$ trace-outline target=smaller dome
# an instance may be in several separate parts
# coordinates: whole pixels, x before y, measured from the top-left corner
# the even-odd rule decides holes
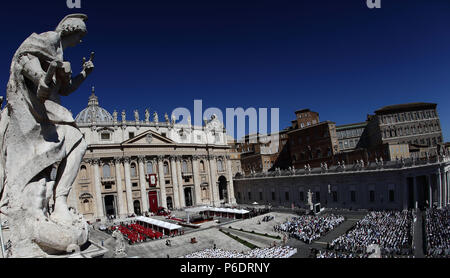
[[[94,122],[97,123],[112,123],[113,119],[112,115],[106,110],[104,108],[100,107],[98,102],[98,98],[95,94],[95,89],[96,88],[92,87],[92,93],[89,98],[88,107],[81,111],[77,116],[75,120],[77,124],[85,124]]]

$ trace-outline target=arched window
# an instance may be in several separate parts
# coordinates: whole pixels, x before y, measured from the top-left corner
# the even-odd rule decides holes
[[[152,162],[148,162],[147,165],[147,174],[152,174],[153,172],[153,166]]]
[[[201,172],[205,172],[205,165],[203,161],[200,161],[200,170]]]
[[[84,166],[81,166],[80,171],[80,175],[81,179],[87,179],[87,171],[86,166],[82,165]]]
[[[172,197],[168,196],[166,199],[167,207],[167,209],[172,210],[173,208],[173,206]]]
[[[164,173],[165,175],[169,175],[169,167],[167,162],[164,162],[163,166],[164,170]]]
[[[112,176],[111,175],[110,166],[108,164],[104,164],[102,168],[103,176],[104,178],[108,178]]]
[[[135,163],[131,163],[130,167],[131,169],[131,177],[137,177],[136,163],[135,165]]]
[[[139,200],[135,200],[133,203],[134,209],[134,213],[137,215],[141,215],[141,211],[140,202]]]
[[[84,212],[89,212],[90,210],[90,204],[89,199],[85,199],[82,201],[83,205]]]
[[[183,173],[187,173],[188,171],[188,166],[186,161],[183,161],[182,164],[182,171]]]

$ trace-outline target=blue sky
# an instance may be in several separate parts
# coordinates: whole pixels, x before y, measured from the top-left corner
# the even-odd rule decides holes
[[[127,118],[132,118],[132,110],[139,109],[142,118],[146,107],[162,115],[178,107],[185,107],[193,111],[194,99],[202,99],[204,107],[233,108],[280,108],[280,127],[289,126],[296,109],[309,108],[319,112],[321,120],[330,120],[340,124],[364,121],[368,114],[385,105],[412,102],[437,102],[445,142],[450,140],[450,112],[447,108],[450,102],[450,0],[382,0],[382,9],[368,9],[364,0],[257,0],[224,0],[106,1],[82,0],[82,9],[68,9],[65,0],[41,1],[22,0],[3,2],[0,14],[0,29],[2,36],[0,52],[0,95],[5,95],[11,58],[22,41],[33,32],[51,31],[66,14],[80,12],[88,14],[88,34],[80,46],[65,51],[66,59],[72,62],[74,72],[80,71],[82,57],[95,50],[95,71],[78,91],[63,100],[63,104],[76,114],[86,107],[90,89],[94,85],[102,107],[113,113],[114,109],[127,111]]]

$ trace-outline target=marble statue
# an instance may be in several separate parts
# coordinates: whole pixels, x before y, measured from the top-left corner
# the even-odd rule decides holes
[[[112,238],[116,239],[115,240],[114,253],[114,257],[117,258],[123,258],[127,256],[126,251],[126,247],[125,240],[121,232],[120,232],[117,227],[116,229],[112,234]]]
[[[165,122],[168,123],[170,123],[169,117],[167,113],[165,113],[164,118],[165,118]]]
[[[310,189],[309,189],[307,193],[307,203],[309,206],[311,211],[312,209],[313,211],[313,194]]]
[[[126,120],[126,113],[124,109],[121,114],[122,118],[122,122],[124,122],[125,124]]]
[[[145,112],[145,122],[149,123],[147,122],[149,122],[150,114],[148,109],[146,109]]]
[[[87,31],[86,26],[87,16],[82,14],[73,14],[65,17],[58,25],[55,30],[39,34],[33,33],[20,45],[13,57],[10,70],[10,76],[7,88],[7,104],[1,113],[0,124],[0,146],[1,150],[0,169],[0,213],[7,217],[11,233],[11,257],[45,257],[49,255],[64,254],[78,248],[88,241],[88,226],[82,215],[68,209],[67,200],[87,146],[80,131],[77,127],[71,113],[60,104],[60,97],[73,93],[94,69],[92,52],[90,60],[83,59],[82,70],[79,75],[72,77],[71,63],[64,61],[63,51],[79,44]],[[54,203],[53,207],[49,207],[50,199]]]
[[[134,115],[136,123],[137,122],[139,122],[139,114],[138,110],[134,110]]]
[[[118,119],[118,112],[115,110],[114,109],[113,116],[114,123],[117,123]]]
[[[159,121],[158,113],[155,111],[153,114],[153,119],[155,123],[158,123]]]

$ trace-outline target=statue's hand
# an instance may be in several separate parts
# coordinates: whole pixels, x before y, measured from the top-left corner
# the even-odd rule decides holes
[[[83,71],[86,75],[86,76],[91,74],[94,68],[93,60],[94,58],[94,52],[92,52],[89,60],[87,62],[85,57],[84,59],[83,57]]]

